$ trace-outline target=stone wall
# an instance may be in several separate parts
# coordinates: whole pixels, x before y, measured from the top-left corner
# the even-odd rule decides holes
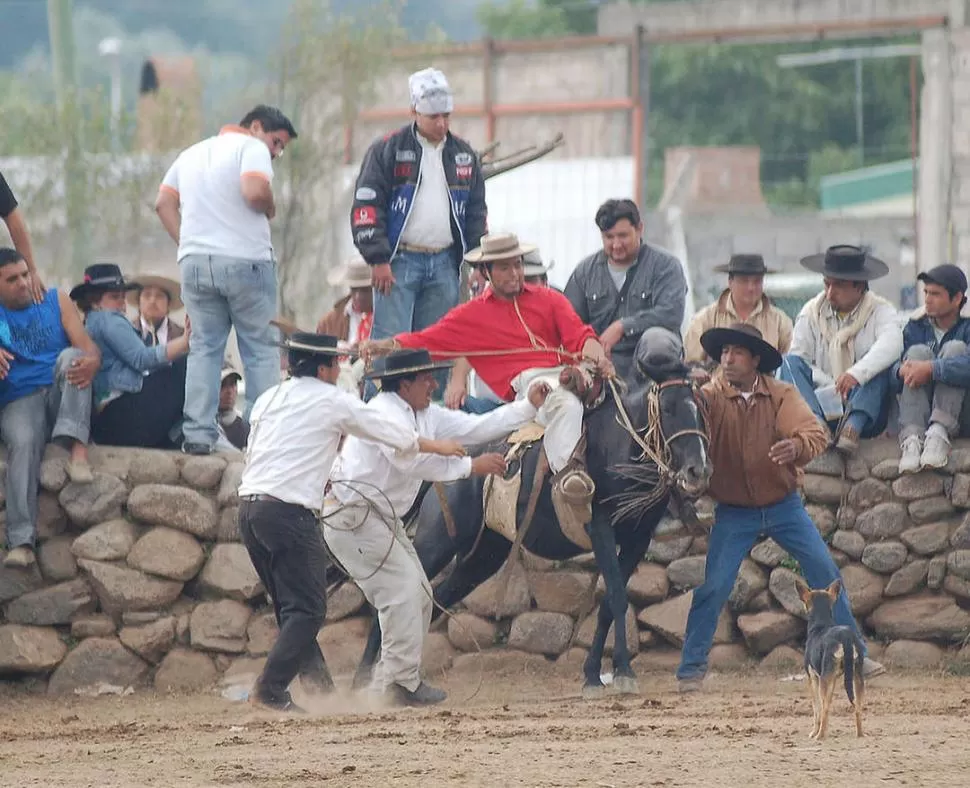
[[[52,693],[151,685],[162,691],[202,690],[220,682],[249,681],[277,635],[273,615],[236,529],[237,488],[242,466],[241,456],[188,457],[174,453],[99,447],[91,450],[96,482],[85,486],[68,483],[65,452],[49,446],[41,471],[38,565],[30,570],[0,569],[0,675],[29,678]],[[885,658],[898,666],[962,660],[957,650],[970,631],[970,444],[957,443],[948,469],[899,478],[895,443],[870,441],[848,466],[843,486],[841,460],[827,454],[811,465],[803,486],[809,510],[842,569],[852,605],[874,643],[889,643]],[[595,618],[577,621],[595,578],[591,556],[555,563],[527,555],[522,566],[474,591],[450,618],[439,621],[429,639],[425,666],[434,673],[481,649],[506,648],[578,663],[591,639]],[[793,586],[795,563],[771,540],[759,544],[747,559],[717,631],[712,665],[748,664],[753,658],[781,665],[795,661],[805,625]],[[639,670],[674,668],[693,589],[703,581],[706,538],[677,535],[679,524],[671,520],[630,582],[628,627]],[[332,596],[320,642],[335,674],[347,674],[356,665],[368,624],[359,590],[348,584]]]

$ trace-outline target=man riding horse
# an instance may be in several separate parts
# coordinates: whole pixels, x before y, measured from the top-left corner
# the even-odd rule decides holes
[[[542,380],[553,388],[535,419],[545,429],[544,446],[549,467],[553,473],[553,498],[560,516],[587,524],[594,487],[577,449],[583,430],[584,403],[576,394],[588,385],[588,370],[577,376],[573,368],[578,360],[604,378],[614,377],[614,367],[592,328],[582,322],[567,299],[558,291],[524,283],[523,257],[532,248],[521,245],[514,234],[493,234],[482,237],[480,247],[466,255],[466,260],[483,266],[491,286],[485,294],[451,310],[437,323],[421,331],[401,334],[391,339],[361,343],[360,350],[365,355],[397,348],[427,348],[432,354],[466,357],[481,379],[505,401],[528,398],[530,389]],[[573,385],[560,386],[560,374]]]

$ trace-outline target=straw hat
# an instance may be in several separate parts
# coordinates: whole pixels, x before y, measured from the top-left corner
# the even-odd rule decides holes
[[[183,307],[180,283],[168,277],[154,274],[146,274],[133,277],[130,282],[137,288],[128,294],[128,302],[133,306],[137,307],[139,302],[139,296],[142,289],[150,286],[159,288],[169,295],[170,311],[177,311]]]
[[[522,245],[516,235],[512,233],[495,233],[482,236],[479,247],[470,251],[465,255],[464,260],[473,265],[477,265],[496,261],[522,257],[532,252],[536,251],[537,247],[533,245]]]

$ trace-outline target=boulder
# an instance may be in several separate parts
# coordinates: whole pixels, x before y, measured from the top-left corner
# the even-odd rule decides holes
[[[13,624],[0,625],[0,673],[45,673],[55,667],[64,657],[68,650],[55,629]]]
[[[954,642],[961,642],[970,630],[970,612],[961,609],[951,597],[926,594],[886,601],[876,609],[868,619],[870,625],[880,637],[892,639],[935,640]]]
[[[835,516],[836,522],[836,527],[843,530],[851,530],[854,528],[858,515],[857,511],[853,507],[846,505],[837,508]]]
[[[772,539],[768,538],[755,545],[751,551],[750,555],[752,559],[761,565],[773,568],[777,566],[788,557],[788,553],[782,548]]]
[[[573,619],[565,614],[535,611],[522,613],[513,620],[508,639],[509,647],[530,653],[554,656],[561,654],[567,648],[573,629]]]
[[[211,658],[205,654],[186,649],[176,648],[167,654],[156,672],[154,682],[155,689],[161,692],[197,692],[215,684],[218,678],[218,672]]]
[[[829,553],[836,566],[841,569],[843,567],[851,563],[851,557],[839,550],[829,546]]]
[[[942,584],[943,590],[964,603],[965,607],[970,598],[970,582],[956,575],[948,574],[944,579]]]
[[[801,578],[792,571],[784,567],[776,567],[771,573],[769,580],[769,589],[774,597],[788,613],[797,617],[807,618],[805,608],[797,589],[796,584]]]
[[[958,473],[953,478],[951,493],[951,500],[954,505],[961,508],[970,508],[970,474],[962,473]]]
[[[128,500],[128,512],[139,521],[152,525],[165,526],[191,534],[202,539],[211,540],[216,537],[218,526],[218,515],[214,502],[197,491],[182,487],[162,484],[144,484],[133,489]]]
[[[512,565],[512,570],[507,563],[498,572],[469,594],[464,600],[465,607],[471,612],[484,618],[508,618],[529,610],[531,605],[531,594],[525,569],[518,565]]]
[[[899,446],[897,440],[890,438],[886,439],[861,440],[859,449],[855,457],[863,461],[867,467],[871,468],[886,460],[894,460],[898,462],[899,456]]]
[[[751,661],[748,651],[742,643],[731,643],[715,645],[711,648],[708,658],[708,664],[711,669],[718,670],[737,670],[749,666]]]
[[[788,645],[781,645],[776,647],[761,660],[760,667],[768,671],[789,671],[795,669],[802,669],[804,662],[803,653]]]
[[[127,557],[127,565],[146,573],[178,581],[187,581],[195,576],[205,561],[204,551],[195,538],[185,532],[165,527],[159,526],[151,529],[140,538],[132,548]]]
[[[907,511],[904,505],[900,503],[883,503],[859,514],[855,522],[854,529],[868,539],[885,539],[897,536],[909,525]]]
[[[644,640],[641,636],[645,635],[649,638],[655,637],[652,632],[638,631],[636,610],[630,605],[627,610],[626,621],[626,630],[628,650],[632,657],[641,652]],[[591,648],[597,625],[597,613],[595,612],[588,616],[581,625],[574,641],[574,645],[587,649]],[[604,646],[604,655],[612,656],[615,642],[614,628],[611,623]]]
[[[279,630],[274,612],[252,615],[247,625],[247,652],[254,656],[263,656],[269,653],[279,634]]]
[[[951,516],[957,511],[946,496],[937,496],[910,502],[908,509],[910,518],[916,524],[932,523]]]
[[[366,601],[363,593],[355,583],[345,582],[338,587],[336,591],[328,596],[327,603],[326,622],[334,622],[355,614],[363,607]]]
[[[841,455],[834,451],[825,451],[814,458],[809,462],[805,468],[806,474],[818,474],[835,477],[841,477],[843,472],[844,465],[844,461]]]
[[[263,593],[263,587],[244,545],[237,543],[214,544],[209,558],[199,577],[200,588],[212,594],[242,601],[253,599]]]
[[[51,677],[48,687],[49,694],[67,694],[79,689],[94,687],[102,683],[124,687],[132,686],[140,683],[149,670],[148,664],[123,646],[116,638],[89,638],[84,640],[65,657]]]
[[[57,456],[45,457],[42,461],[40,466],[39,477],[41,488],[56,495],[61,491],[68,481],[67,470],[69,460],[66,451],[63,456]]]
[[[181,469],[181,476],[185,483],[198,490],[213,490],[218,486],[223,476],[227,463],[225,459],[217,456],[191,456],[186,459]]]
[[[951,449],[950,456],[945,470],[950,473],[965,473],[970,471],[970,449],[962,447],[958,445]]]
[[[447,628],[448,640],[455,649],[465,652],[470,652],[491,648],[495,643],[498,633],[496,625],[492,622],[467,612],[456,614],[448,619]]]
[[[828,507],[810,504],[805,507],[810,518],[823,537],[827,537],[835,530],[836,526],[835,517],[833,513]]]
[[[197,604],[191,615],[190,624],[191,643],[194,648],[229,653],[243,653],[247,646],[247,627],[251,614],[250,608],[240,602],[228,599]]]
[[[852,611],[857,616],[863,616],[874,610],[881,602],[885,581],[881,576],[860,565],[853,564],[841,569],[842,580],[849,599]]]
[[[658,564],[645,562],[638,565],[629,582],[627,588],[628,598],[631,603],[639,607],[659,602],[666,598],[669,590],[669,581],[666,569]]]
[[[910,640],[897,640],[888,646],[883,656],[884,662],[893,667],[909,669],[931,669],[938,668],[943,661],[944,651],[937,645],[932,643]]]
[[[808,502],[819,504],[840,504],[845,487],[840,478],[812,473],[805,473],[802,484],[802,491]]]
[[[667,568],[667,574],[671,586],[682,590],[696,588],[704,583],[706,556],[689,556],[672,561]]]
[[[145,611],[124,611],[121,616],[122,622],[125,626],[140,626],[146,624],[155,622],[162,618],[162,613],[157,610],[149,610]]]
[[[654,631],[674,646],[679,647],[683,645],[687,619],[692,599],[693,591],[689,591],[658,604],[650,606],[642,610],[637,617],[642,625]],[[733,641],[733,629],[729,612],[726,607],[721,612],[713,640],[714,644],[729,643]]]
[[[674,538],[661,541],[654,539],[650,542],[647,555],[649,560],[658,564],[666,565],[686,555],[691,545],[692,541],[692,536],[683,536],[685,537]]]
[[[950,534],[950,546],[955,549],[961,549],[970,548],[970,511],[964,517],[962,521],[954,531]]]
[[[39,570],[36,566],[25,568],[7,568],[0,563],[0,604],[9,601],[35,589],[42,587],[44,583]]]
[[[867,510],[878,504],[890,501],[892,497],[892,490],[885,482],[872,478],[867,478],[854,485],[851,490],[848,499],[849,504],[859,511]]]
[[[798,618],[786,612],[774,610],[751,614],[743,614],[738,617],[737,624],[750,650],[759,655],[765,655],[776,647],[804,634],[806,624]]]
[[[223,473],[218,490],[217,499],[220,507],[237,506],[239,501],[238,496],[238,489],[245,466],[245,462],[233,462],[228,464]]]
[[[937,590],[942,586],[944,578],[946,574],[946,555],[938,555],[929,560],[926,582],[929,589],[933,590]]]
[[[71,636],[79,641],[90,637],[109,637],[115,634],[116,628],[114,620],[106,614],[93,614],[75,618],[71,623]]]
[[[40,626],[68,625],[76,614],[92,613],[96,608],[96,599],[87,581],[80,577],[63,583],[27,593],[9,603],[5,609],[5,619],[11,623]]]
[[[76,557],[95,561],[113,561],[125,559],[139,537],[140,531],[136,525],[124,519],[115,519],[95,525],[73,541],[72,552]]]
[[[942,551],[947,548],[950,532],[950,528],[947,522],[938,522],[910,528],[900,534],[900,540],[911,550],[917,554],[927,556],[933,555]]]
[[[168,485],[177,484],[179,480],[179,470],[174,453],[165,451],[142,449],[133,449],[131,453],[129,468],[128,481],[133,486],[148,484],[163,484]]]
[[[861,560],[864,565],[874,571],[884,574],[889,574],[902,567],[906,560],[908,552],[905,546],[899,541],[876,542],[868,545],[863,552]]]
[[[760,592],[768,587],[768,580],[764,572],[759,565],[750,559],[746,558],[742,562],[735,583],[728,601],[731,609],[737,612],[742,612],[748,607],[752,599]]]
[[[181,592],[183,584],[179,582],[159,579],[133,569],[112,564],[81,559],[78,564],[88,575],[101,604],[102,609],[110,614],[120,614],[126,611],[139,610],[156,610],[161,609],[174,602]]]
[[[970,550],[964,549],[950,551],[947,557],[947,565],[948,573],[953,574],[963,579],[970,580]]]
[[[424,641],[422,656],[422,670],[426,676],[437,676],[451,668],[458,653],[454,648],[445,634],[438,632],[429,632]]]
[[[564,571],[532,573],[530,580],[531,591],[537,607],[540,611],[560,613],[575,616],[582,612],[583,607],[589,605],[593,600],[592,594],[596,579],[595,575],[587,573]]]
[[[41,491],[38,496],[37,505],[37,522],[36,531],[38,541],[42,542],[62,534],[67,530],[68,524],[67,516],[54,495],[45,491]]]
[[[238,507],[233,506],[222,509],[219,514],[219,519],[217,537],[218,542],[228,543],[241,542],[242,540],[238,522]]]
[[[892,483],[892,491],[896,498],[907,501],[928,498],[942,495],[944,491],[944,477],[937,472],[925,470],[915,474],[905,474]]]
[[[371,621],[369,617],[353,617],[323,627],[317,637],[317,641],[323,652],[331,671],[335,676],[344,673],[350,673],[356,670],[362,656]]]
[[[169,616],[145,625],[134,627],[124,627],[119,634],[120,641],[127,647],[144,659],[153,664],[158,664],[173,645],[175,638],[175,630],[176,618]]]
[[[746,612],[759,612],[773,608],[773,598],[767,587],[756,594],[748,605]]]
[[[127,482],[129,475],[129,470],[132,454],[131,449],[126,447],[95,446],[89,448],[89,456],[91,464],[95,472],[99,472],[113,476],[123,482]]]
[[[908,595],[920,589],[926,580],[929,563],[928,559],[918,559],[904,565],[892,574],[883,592],[885,597],[892,597]]]
[[[861,557],[866,545],[865,539],[861,534],[856,531],[837,530],[832,536],[831,545],[855,560],[859,560]]]
[[[872,469],[871,474],[874,478],[885,481],[892,481],[899,477],[898,463],[898,459],[887,459],[875,465]]]
[[[43,577],[49,582],[59,582],[72,579],[77,576],[79,570],[74,556],[71,549],[74,538],[68,535],[53,538],[40,544],[37,553],[37,562]]]
[[[95,471],[93,483],[83,484],[69,483],[59,492],[58,501],[72,522],[79,527],[86,528],[104,522],[122,517],[122,507],[128,497],[128,488],[118,477]]]

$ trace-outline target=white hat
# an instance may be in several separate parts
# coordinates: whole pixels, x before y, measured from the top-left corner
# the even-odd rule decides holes
[[[445,75],[439,70],[432,68],[427,68],[412,74],[409,78],[409,86],[411,106],[420,114],[431,115],[451,113],[454,107],[453,96]]]
[[[533,277],[547,275],[554,267],[556,261],[551,261],[546,267],[537,248],[523,255],[524,276],[529,277]]]
[[[333,271],[328,275],[328,282],[333,286],[344,286],[351,289],[371,287],[371,268],[360,255],[355,255],[340,268]]]

